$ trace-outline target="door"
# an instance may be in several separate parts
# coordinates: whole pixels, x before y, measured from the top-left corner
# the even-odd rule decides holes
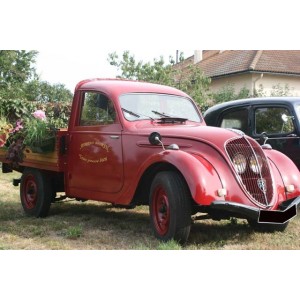
[[[80,107],[76,124],[70,132],[68,148],[68,167],[67,178],[69,194],[79,197],[85,197],[93,192],[98,195],[101,193],[116,193],[121,190],[123,183],[123,167],[121,126],[118,121],[113,103],[108,97],[100,93],[87,91],[82,93],[80,97]]]
[[[272,148],[277,150],[283,153],[289,157],[297,166],[300,170],[300,141],[299,137],[297,133],[295,120],[294,115],[292,111],[289,107],[285,106],[258,106],[254,108],[254,137],[258,140],[262,133],[265,132],[268,138],[266,143],[270,144]]]

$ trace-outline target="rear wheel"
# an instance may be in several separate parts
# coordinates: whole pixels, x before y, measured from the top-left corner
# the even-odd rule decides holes
[[[182,244],[184,244],[187,240],[190,232],[191,222],[191,199],[189,190],[183,178],[178,173],[170,171],[166,171],[157,174],[152,183],[150,193],[150,211],[151,223],[156,237],[163,241],[174,240]]]
[[[248,219],[248,223],[253,230],[260,232],[269,232],[284,231],[287,227],[289,222],[287,222],[283,224],[274,224],[258,223],[256,220]]]
[[[24,210],[27,215],[38,217],[45,217],[48,215],[51,203],[53,196],[53,189],[50,178],[43,172],[35,169],[28,168],[23,172],[21,180],[20,191],[20,196],[22,205]]]

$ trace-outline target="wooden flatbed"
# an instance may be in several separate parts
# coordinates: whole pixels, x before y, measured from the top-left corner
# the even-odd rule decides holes
[[[24,154],[24,158],[22,163],[19,163],[20,167],[30,167],[45,170],[57,172],[62,172],[64,169],[65,159],[61,152],[61,138],[66,134],[66,130],[61,130],[57,132],[57,134],[54,152],[38,153],[34,152],[28,147],[25,148],[23,152]],[[6,159],[7,153],[7,148],[2,147],[0,150],[0,161],[4,163],[10,164],[10,161]]]

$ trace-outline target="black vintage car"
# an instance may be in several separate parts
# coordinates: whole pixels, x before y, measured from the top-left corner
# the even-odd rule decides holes
[[[268,98],[253,98],[229,101],[221,104],[216,105],[210,108],[205,112],[204,117],[207,125],[220,127],[237,129],[259,141],[261,144],[266,143],[271,145],[273,149],[276,149],[291,158],[300,170],[300,126],[299,122],[300,116],[300,98],[294,97],[272,97]]]

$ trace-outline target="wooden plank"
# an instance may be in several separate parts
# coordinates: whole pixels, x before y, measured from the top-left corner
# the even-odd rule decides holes
[[[6,149],[4,147],[0,147],[0,161],[4,162],[3,161],[5,160],[6,154]]]

